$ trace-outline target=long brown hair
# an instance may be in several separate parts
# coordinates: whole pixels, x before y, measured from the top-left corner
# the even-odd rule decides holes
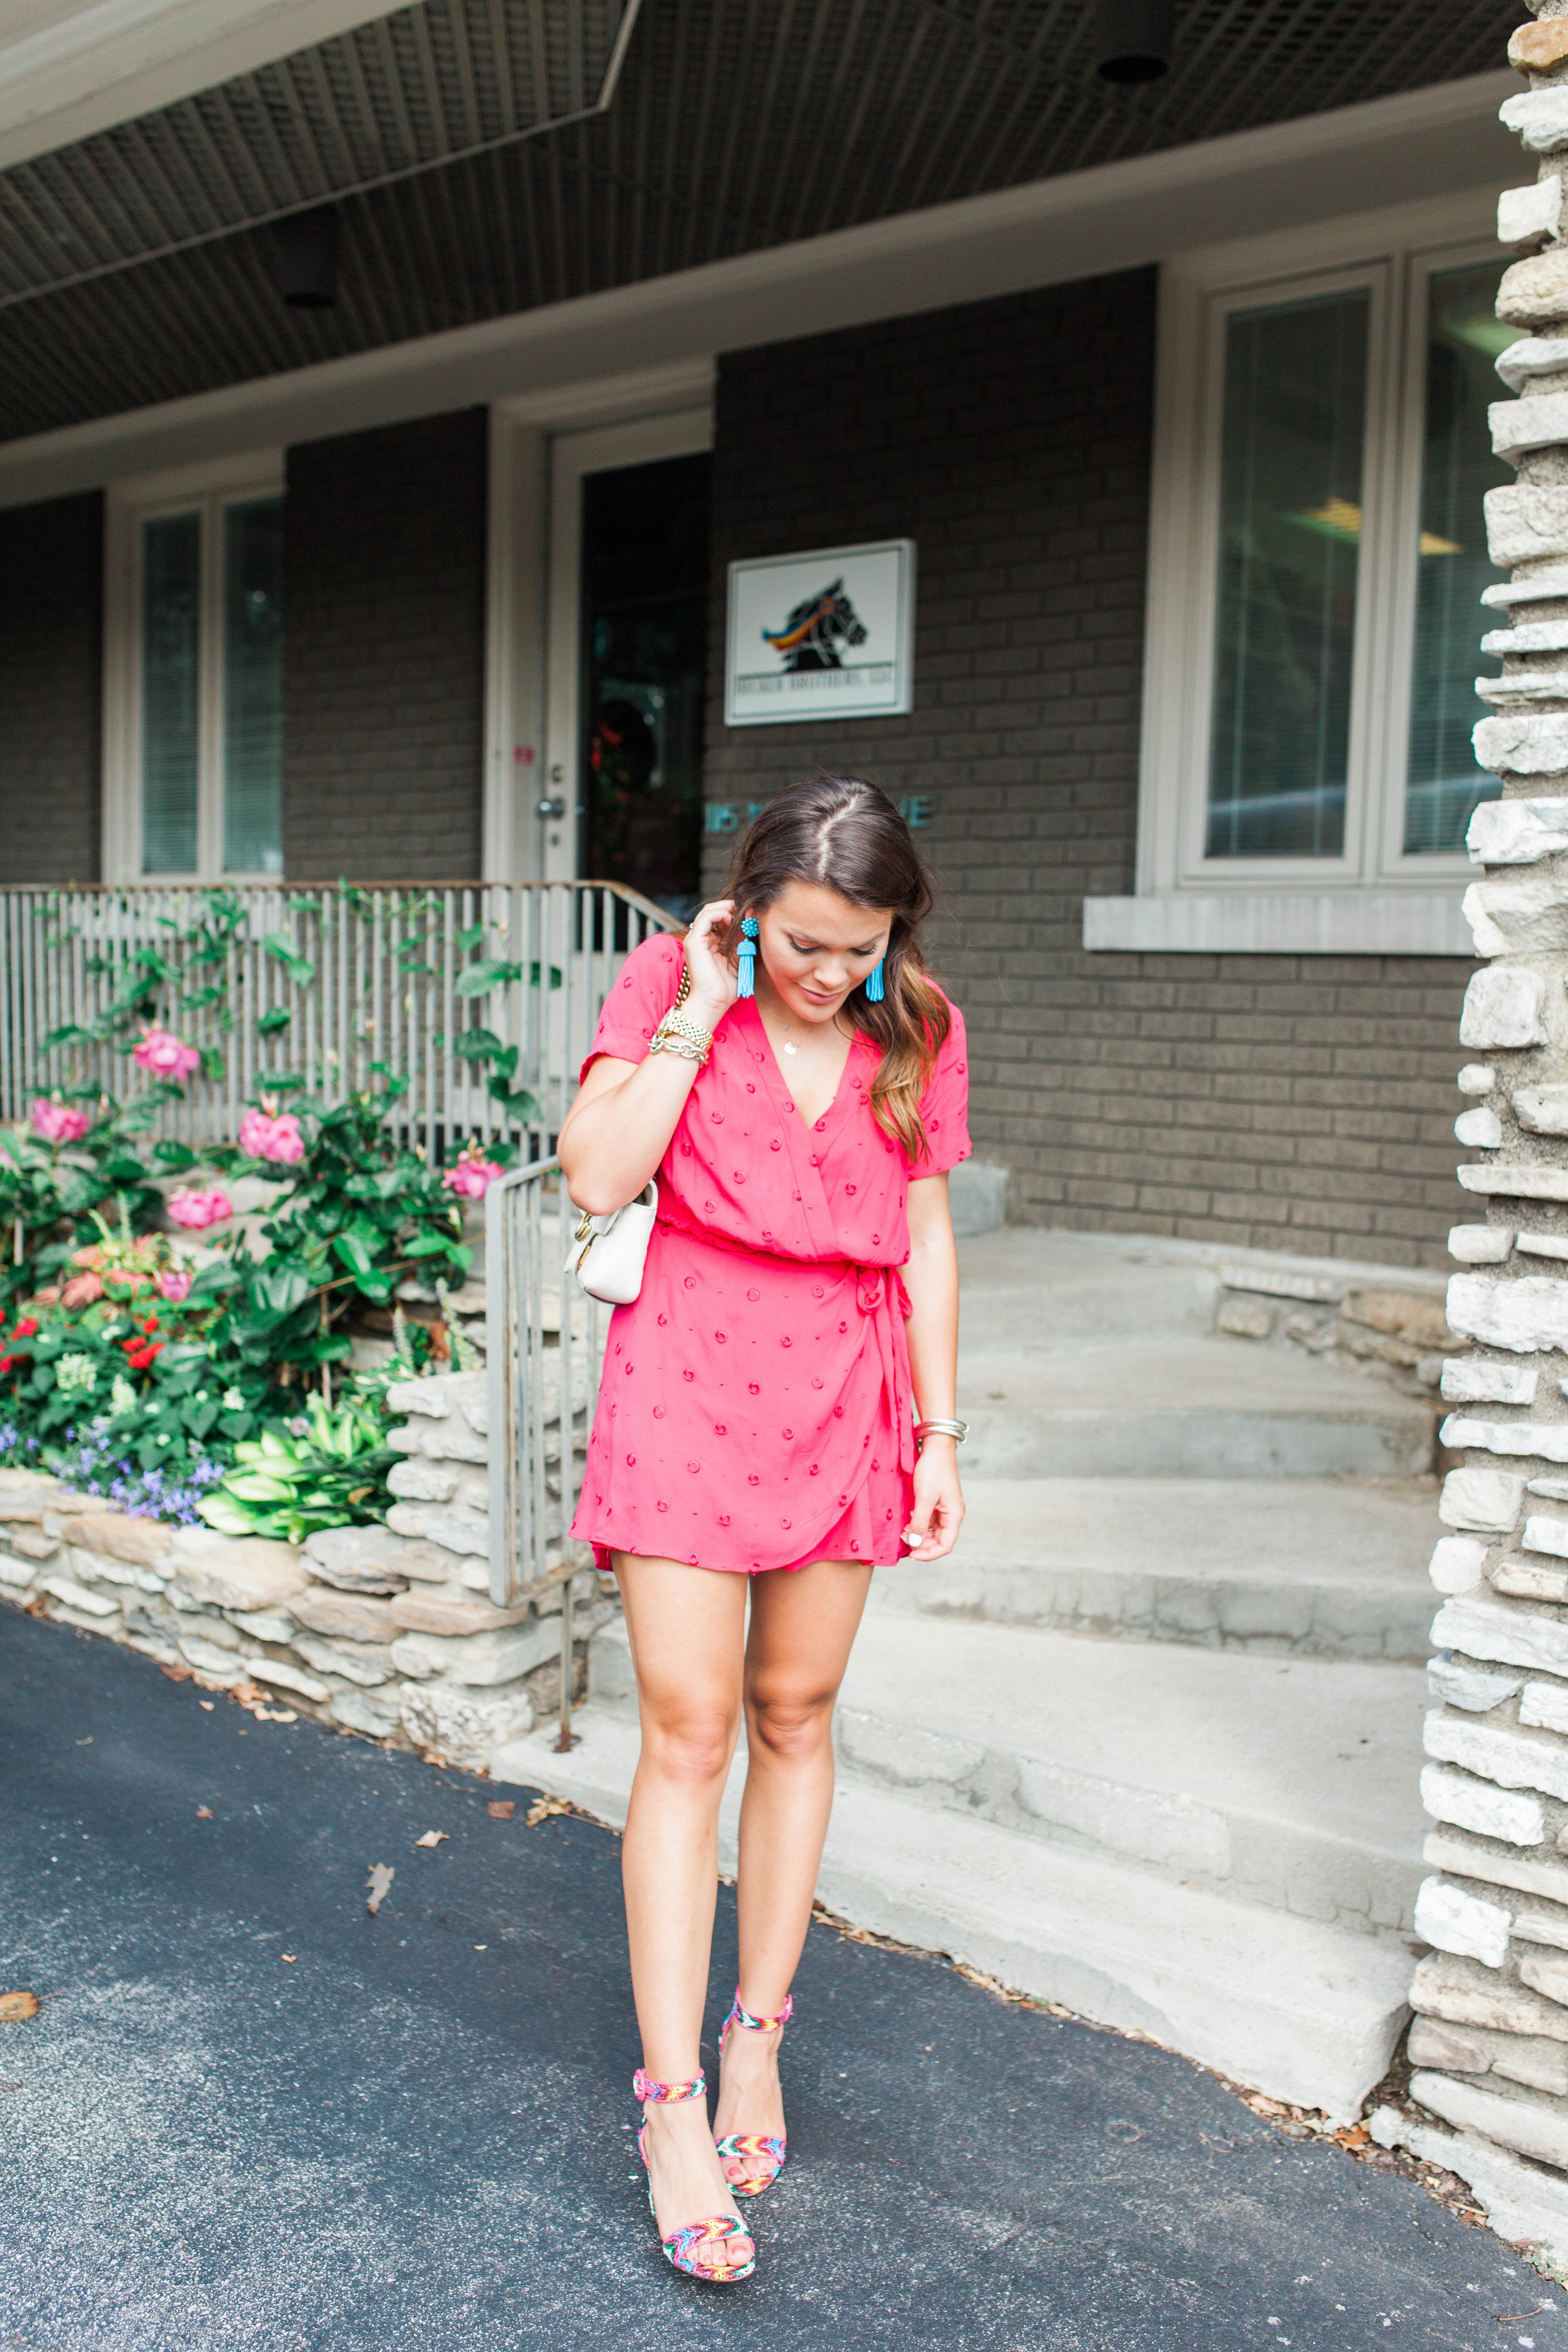
[[[820,776],[788,788],[756,818],[735,853],[727,891],[737,903],[727,944],[733,952],[742,918],[769,908],[792,881],[822,886],[867,910],[892,910],[892,928],[883,960],[884,995],[879,1003],[867,999],[863,982],[852,991],[843,1008],[854,1026],[878,1044],[882,1059],[872,1087],[872,1112],[882,1130],[916,1159],[926,1146],[919,1104],[937,1053],[951,1030],[950,1008],[925,971],[917,935],[935,900],[932,885],[905,820],[883,792],[862,779]]]

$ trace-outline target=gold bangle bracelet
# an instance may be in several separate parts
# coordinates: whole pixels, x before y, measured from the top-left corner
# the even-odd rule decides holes
[[[712,1033],[673,1010],[664,1017],[654,1033],[649,1047],[650,1054],[662,1051],[671,1053],[701,1065],[706,1063],[712,1045]]]

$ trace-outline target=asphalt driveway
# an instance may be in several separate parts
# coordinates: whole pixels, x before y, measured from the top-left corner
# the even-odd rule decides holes
[[[808,1941],[786,2054],[791,2163],[756,2213],[758,2275],[724,2294],[676,2278],[659,2255],[632,2152],[634,2032],[622,1943],[616,1839],[574,1817],[527,1826],[528,1797],[319,1728],[267,1723],[96,1638],[0,1609],[0,1984],[46,1996],[36,2020],[0,2025],[0,2352],[700,2352],[750,2346],[768,2352],[1237,2352],[1240,2349],[1568,2352],[1568,2296],[1406,2180],[1262,2123],[1211,2077],[1161,2050],[996,2000],[936,1960],[862,1947],[822,1927]],[[734,1914],[724,1895],[710,2014],[716,2024],[733,1982]],[[369,1867],[396,1871],[379,1916],[363,1907]],[[519,1800],[509,1821],[486,1811],[499,1794]]]

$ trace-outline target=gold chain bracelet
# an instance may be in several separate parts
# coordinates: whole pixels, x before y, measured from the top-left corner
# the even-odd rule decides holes
[[[712,1033],[691,1018],[673,1008],[660,1022],[650,1043],[649,1053],[666,1051],[700,1064],[706,1064],[713,1041]]]

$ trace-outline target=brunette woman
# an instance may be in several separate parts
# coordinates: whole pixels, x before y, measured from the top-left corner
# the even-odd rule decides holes
[[[639,1693],[643,1739],[622,1850],[632,1971],[644,2062],[634,2081],[656,2227],[672,2264],[713,2284],[748,2276],[756,2257],[733,2200],[765,2191],[785,2161],[778,2056],[832,1800],[832,1709],[875,1567],[946,1555],[962,1520],[955,1408],[957,1278],[946,1171],[968,1154],[964,1023],[923,968],[917,935],[931,891],[908,827],[883,793],[859,780],[819,779],[789,789],[758,817],[741,846],[728,898],[703,908],[684,940],[650,939],[630,957],[609,997],[559,1150],[573,1202],[597,1214],[630,1202],[655,1176],[659,1208],[638,1299],[613,1315],[575,1529],[619,1579]],[[716,1897],[717,1813],[744,1710],[749,1743],[737,1877],[741,1982],[723,2029],[716,2137],[710,2135],[699,2049]]]

